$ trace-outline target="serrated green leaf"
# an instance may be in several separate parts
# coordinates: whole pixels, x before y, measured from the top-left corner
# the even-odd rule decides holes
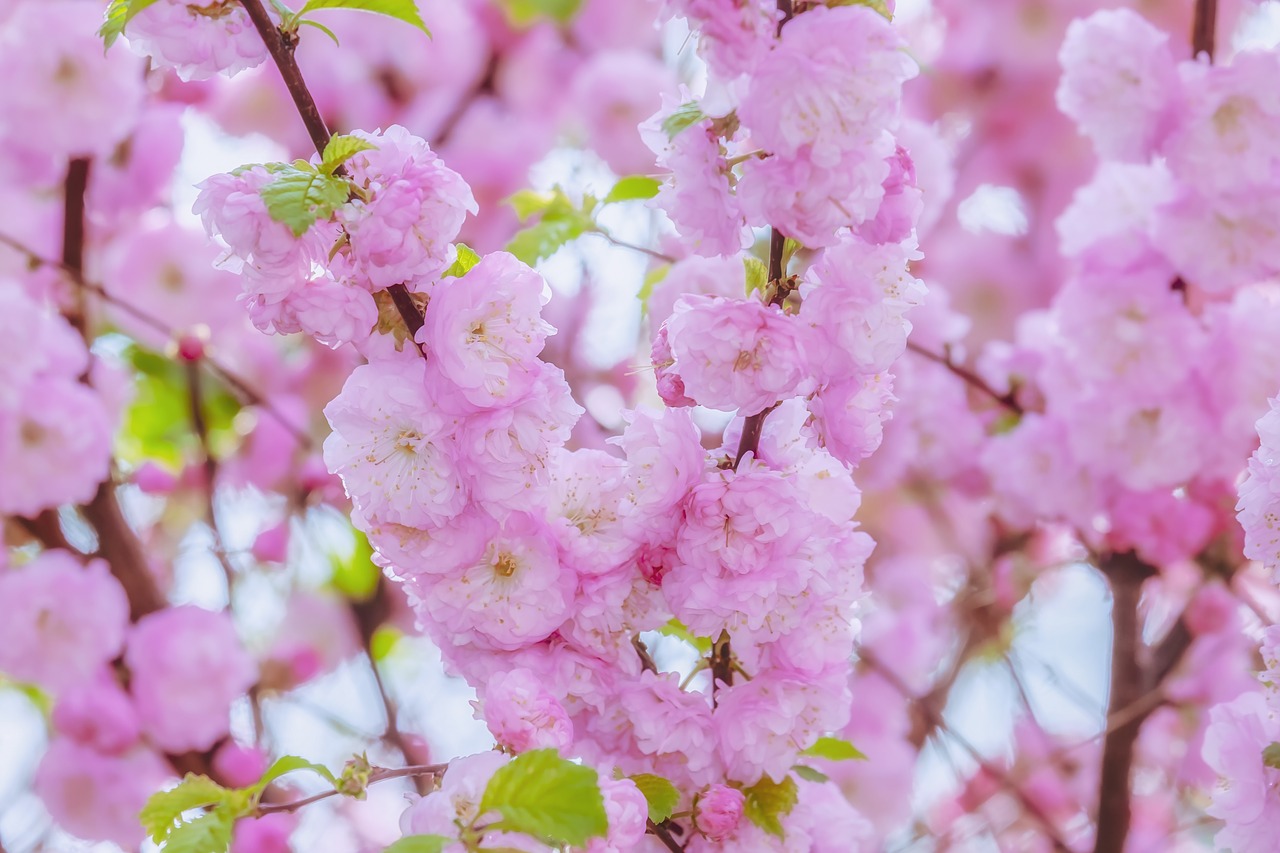
[[[322,32],[331,38],[335,45],[340,46],[340,42],[336,34],[330,29],[324,25],[316,21],[308,19],[303,19],[296,22],[299,26],[310,26]]]
[[[524,27],[541,20],[550,20],[563,24],[568,23],[577,13],[581,7],[583,0],[499,0],[510,22],[515,26]]]
[[[176,828],[184,812],[198,808],[216,806],[227,801],[230,791],[206,776],[188,773],[177,787],[150,795],[139,815],[139,820],[152,841],[158,843],[169,837]]]
[[[398,19],[419,29],[430,36],[430,31],[423,20],[414,0],[308,0],[295,17],[295,22],[300,22],[305,15],[318,10],[327,9],[346,9],[371,12]]]
[[[658,630],[661,634],[683,640],[697,649],[702,656],[709,653],[714,645],[711,638],[694,636],[679,620],[673,618]]]
[[[673,139],[682,132],[693,125],[698,123],[707,118],[697,102],[686,102],[678,107],[662,121],[662,128],[667,135],[669,139]]]
[[[506,250],[523,262],[532,266],[542,259],[551,256],[563,246],[585,233],[589,223],[567,219],[545,220],[519,231],[506,246]]]
[[[112,0],[105,13],[103,23],[97,33],[104,39],[105,47],[110,48],[115,41],[124,31],[129,21],[146,8],[155,4],[159,0]]]
[[[744,256],[743,261],[745,272],[745,292],[747,296],[758,291],[762,292],[768,283],[768,269],[766,264],[757,258],[750,256]]]
[[[817,757],[835,761],[852,760],[866,760],[867,756],[859,750],[849,741],[832,737],[820,737],[812,746],[802,751],[801,755]]]
[[[663,264],[652,269],[646,274],[641,288],[637,294],[637,298],[641,303],[642,313],[647,315],[649,302],[656,286],[666,277],[670,270],[671,264]]]
[[[302,161],[278,170],[276,179],[259,190],[270,218],[289,227],[295,236],[301,236],[317,221],[328,218],[349,198],[349,184],[342,179],[323,172]]]
[[[181,825],[170,834],[163,848],[164,853],[226,853],[231,841],[235,816],[228,812],[220,810],[202,816],[194,821]]]
[[[1272,768],[1280,769],[1280,743],[1274,742],[1265,747],[1262,754],[1265,765]]]
[[[375,594],[381,570],[372,562],[373,551],[366,536],[353,528],[352,531],[355,542],[353,550],[348,554],[334,554],[329,558],[333,572],[330,581],[331,585],[351,601],[366,601]]]
[[[389,623],[379,626],[375,631],[370,640],[369,647],[370,655],[376,663],[386,660],[391,654],[404,636],[403,632]]]
[[[438,835],[416,835],[402,838],[385,849],[382,853],[441,853],[445,846],[456,842],[456,839]]]
[[[638,774],[628,777],[637,787],[644,796],[648,805],[648,818],[655,823],[660,823],[670,817],[678,805],[680,794],[675,785],[665,778],[654,774]]]
[[[757,827],[779,838],[784,838],[784,831],[780,819],[794,808],[798,798],[798,790],[795,781],[789,776],[785,777],[781,783],[776,783],[766,776],[753,786],[744,790],[745,797],[744,813]]]
[[[116,454],[131,465],[151,460],[173,469],[180,469],[200,444],[191,426],[189,377],[184,366],[163,355],[132,344],[122,355],[134,369],[133,394],[125,411],[124,423],[116,436]],[[241,439],[233,427],[234,419],[241,409],[240,402],[216,381],[206,380],[201,385],[203,409],[210,444],[215,456],[228,454]]]
[[[661,182],[654,178],[640,175],[634,175],[620,178],[602,200],[604,204],[633,200],[650,199],[657,195],[661,186]]]
[[[256,792],[260,792],[277,779],[289,773],[301,770],[309,770],[317,774],[336,787],[337,779],[327,767],[306,760],[298,756],[287,755],[281,757],[274,762],[251,789]]]
[[[782,254],[781,268],[785,276],[789,269],[790,263],[796,252],[803,248],[803,244],[792,238],[789,237],[784,240],[784,246]]]
[[[517,192],[505,199],[504,203],[512,208],[521,222],[528,220],[535,214],[546,212],[557,200],[560,193],[538,191],[527,189]]]
[[[348,135],[336,135],[331,137],[322,154],[322,161],[319,168],[325,174],[332,175],[337,168],[347,162],[352,156],[363,151],[376,150],[375,145],[359,137]]]
[[[554,844],[584,845],[590,838],[606,835],[608,824],[596,771],[561,758],[554,749],[540,749],[523,753],[497,771],[486,786],[479,808],[480,815],[496,811],[503,816],[498,826],[505,830],[525,833]]]
[[[443,273],[441,277],[462,277],[481,261],[481,256],[468,246],[462,243],[456,244],[457,257],[453,264]]]
[[[811,782],[820,783],[829,781],[829,777],[825,774],[809,766],[796,764],[792,769],[795,774],[801,778]]]

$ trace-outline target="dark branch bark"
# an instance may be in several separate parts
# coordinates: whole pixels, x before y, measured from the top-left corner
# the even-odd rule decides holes
[[[141,544],[124,517],[116,498],[113,475],[100,484],[94,497],[83,509],[86,518],[96,531],[98,538],[98,550],[127,593],[132,621],[165,606],[166,602],[150,572]],[[65,184],[64,219],[61,266],[76,278],[82,278],[86,238],[85,203],[91,162],[85,158],[70,161]],[[79,308],[68,314],[68,320],[87,338],[87,321],[84,310],[83,290],[76,289]]]
[[[908,340],[907,349],[944,367],[967,384],[976,389],[1010,411],[1020,416],[1025,413],[1013,392],[1002,394],[993,388],[977,374],[965,367],[956,363],[947,355],[941,355]]]
[[[1147,688],[1139,655],[1142,648],[1138,609],[1143,581],[1155,574],[1155,569],[1130,552],[1106,556],[1098,567],[1109,581],[1113,596],[1112,613],[1113,633],[1110,694],[1107,714],[1117,714],[1142,699]],[[1145,716],[1137,716],[1110,730],[1104,739],[1099,792],[1095,853],[1122,853],[1131,822],[1131,774],[1135,744]]]
[[[322,153],[331,138],[331,134],[303,77],[294,54],[297,40],[282,33],[273,23],[261,0],[240,0],[278,69],[317,152]],[[395,305],[412,336],[423,326],[422,315],[417,309],[403,284],[396,284],[388,288]],[[343,174],[345,170],[339,168],[335,173]]]
[[[1207,54],[1210,61],[1214,59],[1216,36],[1217,0],[1196,0],[1192,36],[1192,51],[1193,57],[1203,52]]]

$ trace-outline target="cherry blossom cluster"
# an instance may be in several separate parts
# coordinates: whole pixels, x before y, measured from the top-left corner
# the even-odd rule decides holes
[[[352,196],[326,219],[318,219],[300,232],[271,216],[261,191],[281,179],[266,167],[254,167],[232,175],[217,175],[205,182],[195,208],[211,235],[219,237],[228,245],[227,267],[240,272],[251,319],[260,330],[283,334],[305,331],[330,347],[364,341],[377,323],[378,310],[372,295],[398,283],[419,291],[447,268],[456,255],[451,245],[468,211],[475,213],[476,204],[461,176],[442,165],[426,143],[395,125],[384,132],[353,135],[370,147],[348,159]]]
[[[67,551],[49,550],[24,566],[0,574],[0,672],[44,690],[53,698],[53,739],[36,773],[35,787],[54,819],[74,835],[136,847],[144,837],[136,816],[148,798],[172,774],[164,755],[211,749],[228,734],[230,706],[257,680],[258,666],[242,645],[228,616],[188,605],[150,613],[131,625],[127,595],[101,559],[83,564]],[[114,664],[119,658],[128,674],[127,687]],[[83,797],[85,789],[98,792],[93,798]]]

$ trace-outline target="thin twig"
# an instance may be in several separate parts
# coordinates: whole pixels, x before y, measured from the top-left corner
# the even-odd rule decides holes
[[[45,257],[9,235],[0,233],[0,244],[4,244],[24,255],[30,263],[60,271],[72,285],[92,294],[119,309],[170,340],[174,337],[174,331],[169,325],[159,318],[108,291],[103,285],[86,279],[79,270],[70,267],[61,261]],[[215,357],[205,354],[203,361],[208,370],[238,394],[242,403],[259,407],[286,429],[304,449],[310,449],[313,443],[311,437],[282,413],[266,398],[243,379],[217,361]]]
[[[604,239],[612,245],[644,254],[655,260],[670,264],[675,263],[677,259],[668,254],[620,239],[616,237],[610,232],[597,226],[588,232]]]
[[[674,837],[666,826],[659,824],[647,819],[647,831],[659,839],[659,841],[673,853],[682,853],[685,849]]]
[[[249,16],[274,62],[286,86],[317,152],[322,154],[332,135],[303,77],[294,55],[296,36],[287,36],[274,25],[266,9],[260,0],[239,0]],[[396,284],[387,288],[412,338],[423,325],[422,317],[403,284]],[[340,166],[334,173],[342,176],[347,171]]]
[[[990,762],[965,738],[950,728],[945,719],[939,711],[921,697],[916,696],[907,684],[875,655],[864,651],[861,659],[880,674],[906,698],[915,704],[928,719],[936,730],[944,732],[967,752],[980,769],[994,779],[1018,800],[1023,809],[1040,824],[1054,848],[1061,853],[1070,853],[1070,849],[1053,822],[1038,804],[1027,795],[1005,771]]]
[[[202,456],[203,484],[205,519],[213,541],[213,552],[224,572],[229,597],[234,584],[235,572],[226,555],[225,545],[217,519],[214,497],[218,468],[218,462],[211,449],[207,421],[205,416],[200,365],[198,361],[188,361],[185,365],[187,374],[189,410],[193,431],[196,435]]]
[[[410,777],[430,777],[439,776],[447,770],[450,765],[446,764],[418,765],[396,768],[379,768],[371,772],[368,778],[368,785],[392,779]],[[257,808],[255,815],[259,816],[276,813],[292,813],[305,806],[342,794],[343,792],[335,788],[295,801],[284,803],[261,804]]]
[[[944,367],[966,383],[988,396],[1000,405],[1020,416],[1024,413],[1024,409],[1013,392],[1001,394],[973,371],[952,361],[949,356],[936,353],[912,341],[907,341],[907,349]]]

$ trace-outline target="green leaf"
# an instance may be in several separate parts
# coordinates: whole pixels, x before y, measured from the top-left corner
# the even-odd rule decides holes
[[[833,7],[846,6],[863,6],[871,9],[880,14],[888,20],[893,21],[893,15],[886,0],[827,0],[826,5]]]
[[[306,19],[295,21],[300,26],[310,26],[319,30],[331,38],[335,45],[340,46],[340,42],[336,34],[330,29],[324,25],[313,20]]]
[[[163,849],[164,853],[225,853],[230,845],[236,815],[228,811],[219,810],[201,817],[194,821],[183,824],[169,835]]]
[[[504,203],[513,208],[520,221],[524,222],[536,214],[546,212],[558,199],[561,193],[555,192],[546,192],[528,189],[517,192],[505,199]]]
[[[821,737],[810,747],[802,751],[801,755],[817,757],[835,761],[854,760],[866,760],[867,756],[848,741],[831,737]]]
[[[317,774],[336,787],[337,779],[325,766],[308,761],[298,756],[286,755],[276,760],[256,783],[252,786],[251,790],[258,792],[262,791],[275,780],[289,773],[299,770],[309,770]]]
[[[829,777],[825,774],[809,766],[796,764],[792,769],[795,774],[801,778],[811,782],[822,783],[829,781]]]
[[[686,102],[678,107],[664,119],[661,126],[669,139],[673,139],[683,131],[707,118],[697,102]]]
[[[276,171],[276,178],[259,191],[271,219],[288,226],[295,236],[301,236],[317,221],[328,218],[349,198],[349,186],[346,181],[321,171],[303,161],[299,161]]]
[[[758,291],[763,292],[768,282],[768,269],[766,264],[757,258],[750,256],[745,256],[743,260],[745,271],[745,292],[747,296]]]
[[[116,40],[123,32],[129,21],[146,8],[159,0],[112,0],[105,13],[103,23],[98,32],[103,39],[106,47],[110,48]]]
[[[782,256],[781,268],[785,276],[788,272],[790,263],[797,251],[803,248],[803,244],[793,238],[787,237],[784,242],[784,246]]]
[[[567,23],[576,15],[584,0],[499,0],[510,22],[515,26],[524,27],[541,20],[548,19],[563,24]]]
[[[637,294],[637,297],[641,303],[642,313],[648,313],[648,304],[656,285],[665,279],[671,268],[671,264],[663,264],[652,269],[646,274],[641,288]]]
[[[385,849],[383,853],[440,853],[446,845],[455,843],[456,839],[438,835],[416,835],[402,838]]]
[[[330,581],[333,586],[346,597],[353,601],[365,601],[374,596],[381,572],[372,561],[373,551],[366,536],[353,528],[352,532],[355,542],[353,550],[348,554],[343,555],[337,554],[331,555],[330,561],[333,572]]]
[[[789,776],[785,777],[781,783],[775,783],[766,775],[755,785],[744,790],[745,797],[744,814],[757,826],[763,830],[780,838],[784,838],[784,831],[779,817],[789,813],[796,804],[798,797],[798,790],[795,781]]]
[[[481,261],[481,256],[464,243],[456,243],[457,257],[453,264],[443,273],[441,277],[462,277]]]
[[[372,12],[400,20],[421,30],[429,36],[430,32],[422,18],[414,0],[308,0],[295,17],[295,22],[300,22],[303,17],[312,12],[323,9],[348,9]]]
[[[189,453],[198,449],[199,444],[191,425],[189,378],[184,366],[163,355],[136,345],[125,348],[123,356],[134,368],[133,395],[125,412],[124,422],[117,435],[117,453],[122,460],[135,465],[149,459],[176,470],[185,464]],[[232,425],[241,408],[240,402],[216,381],[209,380],[202,383],[202,403],[210,443],[216,457],[231,451],[242,439]]]
[[[554,749],[540,749],[523,753],[497,771],[486,786],[478,811],[482,815],[496,810],[503,816],[496,828],[525,833],[554,844],[582,846],[591,838],[605,835],[609,828],[596,771],[561,758]]]
[[[651,177],[639,175],[632,175],[620,179],[609,191],[603,199],[604,204],[633,200],[650,199],[657,195],[661,186],[661,182]]]
[[[370,654],[375,662],[381,662],[387,659],[394,650],[404,635],[400,630],[388,623],[380,626],[375,630],[370,640],[369,646]]]
[[[648,818],[654,823],[660,823],[671,816],[678,804],[680,795],[673,783],[663,777],[653,774],[638,774],[628,777],[637,787],[644,796],[648,805]]]
[[[375,150],[376,146],[362,138],[350,135],[336,135],[331,137],[322,154],[322,161],[319,168],[324,174],[332,175],[337,168],[345,163],[354,155],[363,151]]]
[[[1262,754],[1265,765],[1272,768],[1280,769],[1280,743],[1273,742],[1264,749]]]
[[[158,843],[169,837],[185,812],[197,808],[217,806],[227,801],[230,791],[206,776],[188,773],[177,787],[150,795],[139,815],[139,820],[152,841]]]
[[[712,650],[713,642],[710,638],[694,636],[679,620],[673,618],[658,630],[661,634],[683,640],[697,649],[701,655],[706,655]]]
[[[534,265],[540,260],[551,256],[562,247],[587,231],[587,225],[581,222],[562,219],[555,219],[548,221],[544,221],[517,232],[506,247],[506,251],[528,265]]]

